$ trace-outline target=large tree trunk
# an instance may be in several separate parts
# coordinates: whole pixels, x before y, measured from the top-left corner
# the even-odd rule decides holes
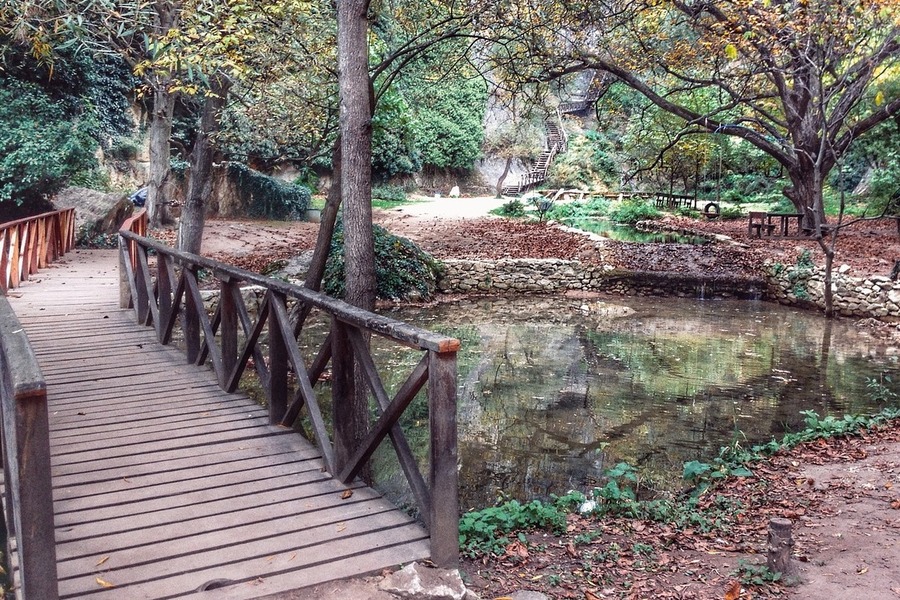
[[[148,72],[146,80],[153,91],[153,110],[150,124],[149,141],[150,163],[148,189],[146,204],[151,227],[156,227],[173,223],[168,208],[171,201],[170,162],[170,141],[174,108],[176,96],[169,88],[174,75],[163,70]],[[181,6],[180,1],[164,0],[153,0],[154,11],[151,42],[162,40],[178,23]],[[152,52],[149,46],[147,52]]]
[[[179,227],[178,244],[179,250],[199,254],[201,250],[202,237],[205,223],[206,202],[210,195],[212,186],[212,171],[214,152],[212,138],[218,132],[221,112],[226,102],[230,81],[220,74],[211,78],[209,92],[205,99],[199,128],[191,155],[191,175],[188,193],[182,213]]]
[[[813,235],[818,235],[821,225],[826,223],[822,193],[823,182],[814,167],[806,168],[798,165],[787,170],[792,185],[784,190],[784,194],[793,204],[798,213],[804,214],[804,227],[810,230]]]
[[[151,227],[157,227],[171,223],[168,207],[171,195],[169,178],[170,172],[170,140],[175,100],[175,95],[168,90],[168,80],[158,80],[154,83],[154,102],[149,131],[149,146],[150,160],[148,190],[146,204]]]
[[[371,204],[371,140],[372,136],[370,82],[368,73],[367,18],[368,0],[341,0],[337,2],[341,154],[341,174],[340,187],[344,211],[345,301],[366,309],[373,309],[375,300],[374,246]],[[343,327],[337,326],[335,333],[334,360],[341,364],[341,369],[335,368],[334,406],[335,452],[339,468],[343,467],[361,442],[368,428],[368,400],[367,387],[359,367],[353,368],[347,335]]]

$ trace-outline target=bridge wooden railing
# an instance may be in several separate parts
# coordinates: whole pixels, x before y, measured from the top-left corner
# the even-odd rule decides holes
[[[5,294],[9,289],[18,287],[21,282],[73,248],[75,241],[75,229],[74,208],[68,208],[2,224],[0,224],[0,293]]]
[[[15,587],[17,600],[54,600],[58,598],[50,460],[48,415],[46,386],[33,351],[23,328],[5,297],[0,297],[0,375],[2,382],[0,393],[0,412],[2,416],[2,450],[5,491],[4,500],[4,516],[9,539],[9,553],[16,567]]]
[[[123,304],[133,305],[139,322],[154,327],[160,343],[171,344],[175,328],[179,326],[188,362],[202,365],[209,361],[223,390],[234,392],[251,364],[267,397],[271,423],[293,428],[304,409],[311,432],[303,432],[319,446],[327,471],[347,484],[358,475],[384,439],[389,438],[423,519],[430,531],[432,560],[441,567],[456,568],[458,561],[458,496],[456,399],[456,355],[460,341],[362,310],[317,292],[196,255],[181,252],[132,231],[142,217],[140,213],[125,223],[120,233],[120,263],[125,271],[129,294],[121,294]],[[367,339],[373,334],[424,353],[391,399],[380,377]],[[426,389],[429,412],[430,446],[428,484],[398,421],[422,388]],[[353,434],[349,416],[356,381],[364,381],[375,402],[376,420],[363,435]],[[307,363],[297,339],[314,308],[330,319],[330,331]],[[313,388],[331,364],[332,387],[332,426],[330,432]],[[215,278],[220,295],[213,311],[205,308],[198,277],[201,270]],[[254,320],[240,292],[241,283],[261,286],[263,296]],[[298,323],[291,320],[292,307],[305,309],[292,311],[301,315]]]

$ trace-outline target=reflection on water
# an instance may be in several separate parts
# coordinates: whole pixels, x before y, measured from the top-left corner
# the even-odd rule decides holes
[[[401,309],[390,315],[459,338],[464,342],[459,357],[459,419],[462,508],[492,504],[500,492],[522,500],[592,486],[605,469],[622,460],[641,466],[643,472],[660,481],[679,477],[684,460],[711,460],[721,446],[736,440],[748,443],[765,441],[802,423],[801,409],[833,414],[869,412],[879,409],[866,390],[868,379],[898,374],[898,348],[884,346],[848,321],[829,322],[819,316],[762,302],[627,298],[602,302],[557,298],[524,298],[469,301],[424,309]],[[388,379],[398,363],[413,365],[412,358],[393,354],[382,358]],[[410,368],[403,368],[396,377],[406,377]]]

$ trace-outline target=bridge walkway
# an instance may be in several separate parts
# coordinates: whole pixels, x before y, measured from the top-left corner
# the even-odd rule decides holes
[[[161,599],[188,597],[234,599],[258,598],[429,557],[429,538],[424,528],[371,489],[360,484],[345,485],[327,475],[318,449],[297,434],[268,422],[267,411],[245,395],[223,393],[212,370],[188,365],[179,350],[158,344],[152,329],[135,324],[132,310],[119,309],[116,251],[76,250],[8,294],[34,348],[48,388],[54,518],[60,598]]]

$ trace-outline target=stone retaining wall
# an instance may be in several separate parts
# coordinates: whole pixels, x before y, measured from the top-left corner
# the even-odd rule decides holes
[[[652,295],[656,296],[760,298],[765,294],[766,284],[763,278],[751,279],[720,276],[699,278],[676,273],[642,272],[620,272],[608,265],[587,265],[577,261],[554,259],[502,259],[495,261],[463,260],[443,260],[446,270],[438,280],[438,290],[447,293],[559,293],[571,290],[617,293],[625,295]]]
[[[445,293],[560,293],[571,290],[616,293],[624,295],[674,296],[703,298],[726,297],[764,299],[791,305],[824,310],[823,269],[795,267],[769,264],[761,278],[699,277],[673,273],[618,271],[608,265],[587,265],[577,261],[553,259],[503,259],[498,261],[444,260],[446,270],[438,281],[438,289]],[[900,319],[900,284],[885,277],[855,278],[848,276],[844,267],[833,272],[834,305],[837,313],[846,316]]]
[[[847,266],[832,271],[832,286],[835,314],[858,317],[873,317],[886,320],[900,319],[900,283],[883,276],[873,276],[866,278],[849,277]],[[785,267],[776,263],[767,264],[768,293],[766,297],[784,304],[824,310],[824,268]]]

